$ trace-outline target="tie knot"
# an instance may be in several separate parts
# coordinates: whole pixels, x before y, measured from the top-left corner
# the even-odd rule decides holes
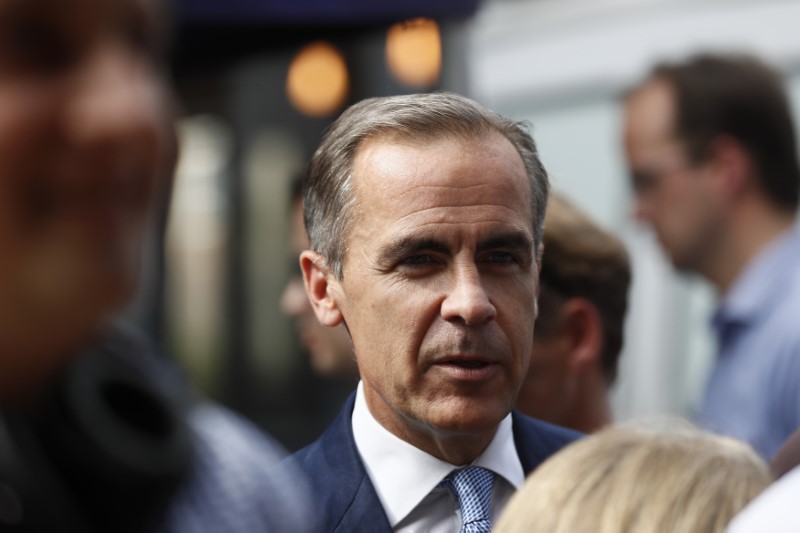
[[[454,471],[444,481],[453,491],[458,499],[462,517],[462,533],[480,533],[490,531],[491,527],[489,512],[494,475],[490,470],[474,466]]]

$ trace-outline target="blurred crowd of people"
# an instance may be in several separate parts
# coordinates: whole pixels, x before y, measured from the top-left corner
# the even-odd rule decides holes
[[[0,530],[33,532],[207,532],[310,531],[487,532],[711,532],[798,531],[800,520],[790,506],[800,491],[800,240],[796,224],[800,181],[794,125],[780,75],[757,57],[707,54],[657,66],[624,96],[624,140],[636,217],[650,225],[676,268],[704,276],[719,292],[713,323],[719,350],[696,420],[655,427],[616,424],[608,396],[618,374],[632,270],[626,247],[551,185],[528,127],[450,91],[372,98],[353,104],[328,129],[291,196],[291,259],[297,267],[280,300],[318,374],[354,381],[354,391],[320,439],[286,458],[275,440],[236,414],[197,393],[169,357],[113,315],[133,294],[156,204],[168,193],[177,153],[172,101],[159,54],[166,26],[160,4],[150,0],[0,0],[0,380]]]

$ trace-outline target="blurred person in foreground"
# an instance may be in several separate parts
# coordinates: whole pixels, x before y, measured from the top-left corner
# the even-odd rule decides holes
[[[770,461],[770,469],[777,480],[743,510],[732,522],[727,533],[759,533],[763,532],[778,533],[795,533],[800,530],[800,515],[797,511],[797,503],[800,496],[800,428],[786,441]]]
[[[627,251],[621,241],[598,225],[562,195],[551,193],[545,218],[538,312],[530,367],[517,399],[516,407],[527,415],[586,433],[593,432],[612,422],[613,417],[609,400],[609,390],[616,378],[619,358],[623,342],[623,331],[631,272]]]
[[[164,37],[165,15],[156,0],[0,0],[0,222],[0,486],[2,490],[1,530],[33,532],[248,532],[281,528],[283,517],[297,516],[293,487],[267,477],[267,466],[279,458],[274,446],[247,424],[212,404],[191,405],[181,379],[163,358],[154,357],[147,342],[128,328],[112,324],[111,314],[129,301],[137,284],[143,248],[156,201],[166,196],[177,151],[171,109],[158,55]],[[280,506],[282,515],[274,520],[269,505]]]
[[[527,478],[524,485],[514,496],[498,522],[495,533],[520,533],[534,531],[553,533],[721,533],[734,515],[767,486],[771,479],[766,463],[748,445],[734,439],[692,429],[663,430],[610,427],[569,446],[553,456]]]
[[[299,256],[310,247],[303,219],[303,200],[302,193],[303,179],[294,179],[291,185],[292,193],[289,247],[291,259],[292,273],[281,296],[281,309],[285,315],[292,319],[300,341],[310,358],[311,367],[315,373],[322,376],[349,380],[357,378],[358,372],[350,339],[344,326],[324,327],[317,319],[304,288],[302,273],[299,266]]]
[[[769,462],[771,470],[777,479],[781,477],[796,467],[800,465],[800,428],[797,429],[782,445],[772,457]]]
[[[800,238],[795,223],[800,185],[795,136],[789,106],[779,75],[760,61],[746,56],[700,55],[682,63],[660,65],[625,98],[625,146],[634,189],[636,217],[652,226],[662,246],[678,270],[697,273],[713,284],[719,294],[719,305],[712,322],[718,343],[718,352],[697,419],[706,428],[750,442],[765,458],[770,458],[784,441],[800,424],[800,330],[797,319],[800,314]]]
[[[797,509],[797,503],[800,496],[800,467],[795,467],[769,487],[758,497],[745,507],[742,511],[731,523],[726,533],[795,533],[800,530],[800,514]]]
[[[530,470],[579,434],[525,416],[512,409],[527,369],[532,347],[543,223],[549,184],[532,138],[520,125],[497,115],[470,100],[450,92],[367,99],[349,108],[331,127],[311,160],[304,196],[305,221],[312,247],[300,256],[306,289],[320,323],[333,328],[343,324],[351,336],[361,381],[335,422],[319,440],[291,457],[289,464],[298,465],[314,482],[314,497],[326,531],[489,531],[494,518]]]

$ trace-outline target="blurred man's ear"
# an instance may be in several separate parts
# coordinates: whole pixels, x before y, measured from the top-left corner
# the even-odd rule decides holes
[[[717,182],[718,193],[724,198],[735,198],[751,187],[757,186],[756,181],[751,178],[755,170],[751,157],[740,141],[732,137],[724,135],[715,139],[709,146],[707,160],[714,172]]]
[[[571,298],[562,305],[562,322],[559,333],[567,338],[568,356],[570,367],[575,373],[583,373],[599,365],[603,346],[603,336],[601,319],[597,310],[593,304],[584,298]]]
[[[306,293],[317,317],[321,324],[332,327],[342,323],[343,318],[335,290],[338,286],[338,282],[322,256],[316,252],[307,250],[301,253],[300,262]]]

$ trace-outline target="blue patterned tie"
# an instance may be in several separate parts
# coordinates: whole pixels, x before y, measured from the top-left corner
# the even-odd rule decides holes
[[[461,511],[462,523],[461,533],[487,533],[491,531],[491,522],[489,514],[490,502],[494,478],[494,474],[490,471],[480,467],[470,467],[452,472],[443,482],[454,492],[457,497]]]

